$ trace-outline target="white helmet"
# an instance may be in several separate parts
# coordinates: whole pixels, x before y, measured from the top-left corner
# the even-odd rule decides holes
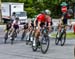
[[[51,15],[51,11],[47,9],[46,11],[45,9],[45,13],[48,15]]]

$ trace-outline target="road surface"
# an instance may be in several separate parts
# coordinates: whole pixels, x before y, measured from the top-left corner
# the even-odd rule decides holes
[[[62,48],[60,45],[56,46],[55,43],[55,39],[50,38],[50,43],[48,52],[46,54],[42,54],[40,49],[39,49],[35,52],[32,51],[31,45],[26,45],[25,41],[21,41],[21,38],[20,40],[22,32],[19,33],[17,39],[15,40],[13,45],[10,44],[10,40],[7,41],[7,44],[4,44],[4,37],[3,39],[4,35],[4,32],[2,28],[0,28],[0,59],[74,59],[74,49],[75,39],[68,39],[67,38],[66,43]]]

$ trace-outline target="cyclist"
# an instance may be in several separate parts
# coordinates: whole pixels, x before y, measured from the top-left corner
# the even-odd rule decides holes
[[[10,40],[11,38],[11,36],[14,30],[16,30],[17,33],[19,33],[19,26],[20,22],[19,24],[19,19],[20,18],[16,17],[11,26],[11,31],[10,29],[11,32],[9,36],[10,36]]]
[[[19,18],[17,16],[16,18],[13,22],[12,24],[12,28],[15,30],[19,30],[19,23],[20,25]]]
[[[36,18],[34,22],[34,27],[37,26],[36,32],[35,33],[35,37],[38,38],[39,38],[39,37],[41,33],[40,34],[40,29],[45,25],[49,27],[50,29],[51,23],[51,17],[48,15],[51,15],[51,11],[50,10],[46,10],[42,12],[36,17]]]
[[[29,39],[25,37],[27,36],[28,36],[30,32],[31,22],[29,18],[25,23],[22,29],[23,31],[21,39],[22,41],[24,38],[24,36],[28,41]]]
[[[68,21],[68,12],[63,12],[61,18],[59,22],[58,27],[59,34],[60,34],[60,30],[61,32],[62,27],[65,27],[65,31],[67,29]],[[71,28],[71,25],[70,26]],[[60,35],[58,35],[58,36],[59,36]]]
[[[68,21],[67,18],[68,20],[67,16],[67,12],[64,12],[62,15],[60,21],[59,19],[58,28],[59,33],[60,35],[60,32],[62,28],[62,26],[65,26],[65,30],[66,28],[66,27]],[[59,35],[58,35],[58,36],[59,36]]]
[[[16,19],[15,13],[14,11],[11,17],[11,21],[9,21],[6,25],[6,30],[10,30],[12,26],[13,21]]]

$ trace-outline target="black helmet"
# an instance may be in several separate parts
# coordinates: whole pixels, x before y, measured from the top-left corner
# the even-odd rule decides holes
[[[14,11],[13,14],[16,14]]]
[[[14,15],[17,13],[13,12],[13,16]]]

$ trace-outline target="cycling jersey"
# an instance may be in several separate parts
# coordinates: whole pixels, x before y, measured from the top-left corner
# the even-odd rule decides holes
[[[48,23],[51,23],[51,17],[49,16],[44,15],[46,14],[39,14],[36,19],[37,19],[36,22],[36,23],[41,22],[40,26],[45,25],[45,23],[46,21],[48,26]]]
[[[12,24],[12,26],[14,29],[18,29],[19,28],[19,24],[20,24],[18,21],[17,23],[15,19]]]
[[[50,16],[47,15],[46,17],[47,27],[49,22],[51,26],[52,25],[52,21]]]
[[[49,16],[46,17],[46,22],[50,23],[51,21],[51,17]]]
[[[63,14],[63,20],[62,21],[63,25],[67,25],[67,13],[65,14]]]
[[[28,29],[28,23],[25,23],[24,25],[24,29]]]
[[[40,22],[45,22],[45,14],[39,14],[37,17],[37,21]]]

